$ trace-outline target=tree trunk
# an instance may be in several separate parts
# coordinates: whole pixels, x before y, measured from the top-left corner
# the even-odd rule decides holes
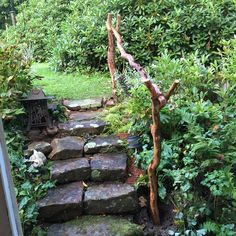
[[[115,62],[115,55],[114,42],[114,38],[111,26],[112,26],[112,15],[110,14],[108,14],[107,21],[107,25],[106,23],[108,34],[108,65],[112,81],[112,91],[113,97],[116,101],[117,94],[116,93],[116,82],[115,75],[116,71]]]

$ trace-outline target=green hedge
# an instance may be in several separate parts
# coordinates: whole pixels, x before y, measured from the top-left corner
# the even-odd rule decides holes
[[[210,61],[219,58],[218,51],[222,50],[222,39],[228,39],[232,38],[236,30],[236,10],[234,0],[167,0],[163,1],[157,0],[117,0],[107,1],[91,0],[61,1],[30,0],[21,7],[21,12],[18,16],[18,24],[16,30],[12,29],[8,34],[11,39],[16,37],[19,42],[25,42],[34,46],[36,59],[49,59],[55,68],[64,70],[68,68],[73,70],[80,66],[100,68],[106,66],[107,35],[105,24],[107,12],[120,13],[123,19],[122,21],[121,32],[126,43],[127,50],[132,53],[141,64],[146,65],[152,61],[154,57],[158,56],[167,49],[172,57],[183,57],[187,54],[193,52],[198,51],[200,55],[207,55]]]

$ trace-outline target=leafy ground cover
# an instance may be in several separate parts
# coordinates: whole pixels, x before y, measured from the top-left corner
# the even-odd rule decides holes
[[[50,69],[49,65],[46,63],[35,63],[32,67],[32,72],[38,76],[44,77],[43,78],[34,80],[33,85],[37,87],[41,87],[47,95],[52,95],[59,99],[65,98],[70,99],[80,99],[102,97],[110,97],[112,89],[111,88],[111,81],[108,74],[101,73],[97,72],[84,74],[80,73],[73,73],[67,74],[60,72],[56,72]]]

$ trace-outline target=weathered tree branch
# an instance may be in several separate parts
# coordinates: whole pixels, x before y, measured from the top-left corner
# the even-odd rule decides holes
[[[169,89],[166,95],[165,96],[166,100],[168,101],[171,95],[172,95],[179,84],[179,80],[175,80]]]
[[[117,16],[116,28],[113,28],[112,23],[112,15],[108,14],[107,28],[112,31],[117,41],[117,46],[120,52],[122,58],[123,58],[129,62],[130,66],[138,72],[140,76],[141,80],[150,92],[152,104],[152,119],[153,123],[151,126],[151,133],[153,138],[154,152],[153,159],[151,163],[148,168],[148,172],[150,189],[150,208],[152,219],[154,224],[160,225],[160,220],[159,211],[157,206],[158,184],[156,173],[156,170],[160,162],[161,154],[161,147],[160,116],[160,112],[161,108],[165,105],[170,97],[173,93],[177,86],[179,82],[178,80],[174,81],[165,97],[161,92],[158,86],[152,82],[146,72],[140,64],[136,63],[132,55],[127,53],[124,48],[122,38],[119,33],[119,29],[121,21],[120,15]]]
[[[107,21],[106,25],[108,33],[108,65],[112,81],[112,89],[113,97],[116,101],[116,82],[115,75],[116,71],[115,62],[115,57],[114,42],[114,38],[112,30],[112,14],[108,14]],[[117,24],[117,29],[119,29],[119,27]]]

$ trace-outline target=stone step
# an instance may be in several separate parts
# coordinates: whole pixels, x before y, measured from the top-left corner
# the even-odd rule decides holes
[[[90,162],[91,168],[91,180],[94,181],[118,181],[116,180],[124,181],[127,175],[126,171],[127,165],[127,155],[124,153],[111,153],[107,154],[97,154],[92,157],[91,158]]]
[[[76,137],[68,137],[70,136],[62,138],[57,138],[52,141],[51,145],[53,149],[51,153],[50,153],[48,157],[52,160],[61,160],[73,158],[78,158],[83,156],[84,142],[84,140],[80,138]]]
[[[39,211],[39,218],[45,221],[50,222],[57,222],[66,221],[74,218],[78,216],[82,215],[83,207],[83,187],[82,182],[76,182],[58,187],[54,189],[49,190],[45,198],[44,198],[37,202],[37,206]]]
[[[63,160],[53,161],[52,165],[51,176],[51,180],[56,180],[59,184],[75,181],[79,181],[86,180],[90,179],[91,174],[91,170],[89,162],[90,161],[86,158],[79,158],[75,159]]]
[[[97,137],[92,139],[87,142],[84,147],[84,153],[86,154],[90,154],[101,153],[114,152],[122,150],[123,146],[123,141],[116,136],[99,136]]]
[[[62,123],[58,124],[59,131],[64,135],[80,136],[89,135],[95,135],[99,134],[103,131],[107,124],[103,121],[101,120],[97,120],[93,119],[95,120],[77,121],[71,121],[64,123]]]
[[[100,110],[92,111],[88,110],[90,111],[72,111],[69,115],[69,119],[75,121],[82,121],[87,120],[96,119],[102,116],[103,112],[103,111],[101,108]]]
[[[49,227],[47,235],[50,236],[120,236],[143,236],[144,234],[142,229],[140,226],[133,223],[126,219],[120,217],[112,216],[83,216],[78,219],[61,224],[55,224]]]
[[[85,193],[84,198],[84,210],[85,214],[95,215],[102,214],[114,214],[131,213],[135,212],[138,208],[138,201],[137,194],[135,190],[131,185],[125,184],[119,184],[116,183],[112,184],[105,184],[97,185],[89,187]]]
[[[92,99],[76,100],[66,100],[62,103],[70,110],[75,111],[87,110],[92,109],[90,110],[95,110],[102,107],[103,105],[103,99],[101,98],[96,98]]]

